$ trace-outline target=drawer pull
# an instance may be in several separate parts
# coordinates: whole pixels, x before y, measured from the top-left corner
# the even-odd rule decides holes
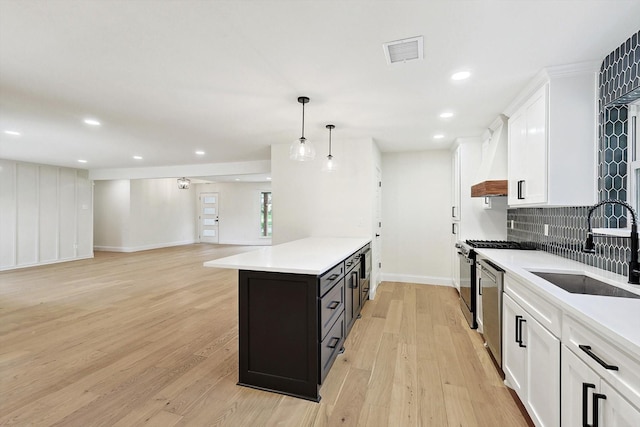
[[[594,353],[592,352],[591,347],[592,346],[583,345],[579,345],[579,348],[583,351],[603,367],[608,370],[612,370],[617,371],[619,370],[618,366],[608,364],[599,357]]]
[[[595,385],[588,383],[583,383],[582,386],[582,426],[589,426],[588,421],[588,392],[589,388],[593,388],[595,391]]]
[[[338,337],[332,337],[330,342],[327,345],[328,348],[335,348],[340,340],[340,338]]]
[[[332,281],[339,277],[340,275],[336,273],[335,273],[331,275],[327,278],[327,280]]]
[[[332,310],[336,309],[340,304],[340,302],[338,301],[333,301],[326,307]]]

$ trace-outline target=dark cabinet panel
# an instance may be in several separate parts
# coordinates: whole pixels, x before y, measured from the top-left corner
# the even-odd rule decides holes
[[[239,280],[239,352],[240,356],[239,377],[240,384],[287,394],[312,400],[318,400],[319,369],[318,354],[319,339],[318,332],[317,276],[312,276],[280,273],[247,271],[241,270]]]
[[[342,348],[345,339],[344,318],[344,313],[342,313],[334,324],[327,335],[321,343],[321,367],[320,380],[323,381],[328,373],[335,359]]]

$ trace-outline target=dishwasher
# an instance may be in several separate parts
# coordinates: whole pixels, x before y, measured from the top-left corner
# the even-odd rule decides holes
[[[501,339],[502,325],[503,276],[504,271],[486,259],[479,259],[480,271],[479,290],[482,297],[483,334],[488,349],[498,366],[502,368],[502,343]]]

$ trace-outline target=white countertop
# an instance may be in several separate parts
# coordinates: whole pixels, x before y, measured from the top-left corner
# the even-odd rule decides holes
[[[616,344],[625,351],[640,359],[640,299],[577,294],[570,293],[531,273],[530,271],[564,272],[569,273],[578,272],[640,295],[640,285],[631,285],[627,283],[627,277],[541,251],[482,249],[474,249],[478,254],[489,259],[508,273],[518,276],[531,285],[531,289],[563,310],[563,311],[597,331]]]
[[[244,270],[277,272],[316,275],[320,275],[367,244],[371,240],[363,238],[338,238],[307,238],[273,246],[263,247],[257,250],[236,255],[205,262],[204,267],[211,267]]]

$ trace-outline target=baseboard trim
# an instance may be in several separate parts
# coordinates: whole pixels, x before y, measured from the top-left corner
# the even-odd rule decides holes
[[[258,240],[219,240],[219,244],[229,245],[252,246],[271,246],[272,244],[271,239],[262,239]]]
[[[196,243],[196,240],[187,240],[185,241],[170,242],[130,247],[107,246],[97,245],[94,246],[94,251],[121,252],[127,253],[134,252],[156,249],[178,246],[187,245]]]
[[[94,258],[94,254],[92,253],[89,255],[79,257],[59,259],[55,260],[51,260],[44,262],[40,262],[36,263],[19,265],[0,267],[0,271],[5,271],[21,269],[49,265],[67,262]]]
[[[403,274],[391,273],[381,273],[381,277],[382,281],[394,282],[411,283],[453,287],[453,283],[452,278],[446,277],[423,276]]]

